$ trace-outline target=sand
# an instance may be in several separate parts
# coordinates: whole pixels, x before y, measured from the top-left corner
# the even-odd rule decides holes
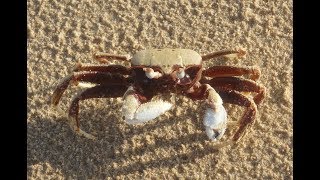
[[[108,178],[125,179],[187,178],[195,179],[293,179],[293,164],[292,65],[293,61],[292,44],[292,1],[218,1],[213,3],[209,1],[142,1],[138,3],[133,0],[121,0],[117,2],[62,0],[51,1],[45,0],[28,0],[28,40],[28,61],[27,65],[28,99],[27,170],[29,179],[104,179]],[[208,140],[202,122],[204,108],[201,103],[179,96],[167,95],[158,97],[176,104],[174,108],[155,120],[140,126],[129,125],[124,122],[120,111],[122,103],[121,98],[111,99],[95,99],[82,102],[80,106],[81,127],[96,136],[98,140],[94,141],[75,135],[68,125],[65,115],[51,109],[48,101],[58,81],[70,73],[77,62],[88,63],[98,63],[91,58],[93,53],[99,51],[120,54],[130,54],[143,49],[164,47],[193,49],[201,54],[219,50],[242,47],[247,50],[246,58],[232,60],[220,59],[206,63],[206,67],[214,65],[260,66],[262,74],[258,82],[267,88],[267,95],[264,102],[258,107],[259,111],[257,119],[251,130],[235,148],[227,147],[217,150],[213,149],[214,143]],[[74,86],[66,91],[60,103],[60,108],[67,112],[72,96],[82,89]],[[229,121],[238,121],[244,108],[231,105],[226,105]],[[221,141],[231,138],[235,128],[230,126]]]

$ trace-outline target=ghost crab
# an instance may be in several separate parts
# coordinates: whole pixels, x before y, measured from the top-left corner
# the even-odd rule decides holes
[[[245,51],[241,50],[229,50],[214,52],[202,56],[193,50],[185,49],[152,49],[137,52],[133,57],[122,55],[118,55],[103,53],[94,54],[94,58],[103,63],[107,63],[111,60],[128,61],[132,65],[129,67],[118,65],[106,65],[78,64],[73,73],[62,79],[54,91],[51,101],[53,106],[57,106],[62,95],[70,83],[75,84],[82,82],[93,84],[94,86],[88,88],[81,92],[73,98],[70,106],[68,115],[71,120],[73,129],[78,133],[88,138],[94,138],[93,136],[81,130],[78,117],[80,100],[95,98],[108,98],[123,97],[123,104],[122,111],[125,121],[130,124],[140,124],[156,118],[171,108],[172,104],[168,102],[159,100],[155,101],[150,100],[157,94],[174,92],[190,98],[194,100],[205,100],[206,108],[203,121],[208,138],[214,141],[219,140],[223,135],[227,127],[227,114],[222,102],[244,106],[246,109],[241,119],[240,119],[238,128],[229,142],[234,143],[238,142],[247,130],[254,122],[257,110],[257,106],[263,99],[265,95],[265,88],[256,82],[260,75],[260,71],[258,67],[213,66],[208,68],[202,68],[202,62],[214,58],[223,56],[238,57],[245,55]],[[255,94],[252,99],[240,92],[250,92]],[[246,75],[248,79],[241,77]]]

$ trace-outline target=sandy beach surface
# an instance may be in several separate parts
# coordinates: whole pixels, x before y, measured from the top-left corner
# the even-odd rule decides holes
[[[28,90],[27,113],[28,132],[27,137],[27,171],[29,179],[163,179],[181,178],[198,179],[293,179],[293,133],[292,66],[293,62],[292,43],[292,1],[265,1],[261,0],[249,1],[198,1],[194,0],[162,1],[144,1],[124,0],[114,1],[72,0],[28,0],[27,35],[28,50],[27,75]],[[203,103],[172,94],[157,97],[175,104],[173,108],[158,118],[143,125],[129,125],[124,122],[121,112],[122,98],[104,99],[92,99],[81,102],[79,115],[82,129],[98,137],[95,141],[78,136],[71,130],[65,115],[51,108],[49,102],[50,97],[59,80],[69,74],[77,63],[98,63],[91,56],[96,52],[105,52],[117,54],[134,54],[138,49],[165,48],[183,48],[192,49],[202,54],[225,49],[243,48],[248,52],[245,58],[227,60],[223,58],[206,62],[205,67],[215,65],[260,66],[262,74],[258,82],[267,88],[267,94],[264,101],[258,108],[257,119],[253,126],[237,147],[233,148],[228,146],[215,151],[213,143],[207,138],[202,121],[204,110]],[[66,91],[61,100],[60,106],[63,111],[67,111],[73,96],[83,88],[72,86]],[[239,120],[244,111],[241,107],[225,104],[230,122]],[[231,138],[237,126],[229,126],[221,142]]]

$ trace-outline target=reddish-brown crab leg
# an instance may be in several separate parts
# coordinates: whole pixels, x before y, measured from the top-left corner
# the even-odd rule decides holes
[[[224,50],[210,53],[202,56],[202,61],[204,61],[214,58],[216,58],[224,56],[234,56],[232,55],[239,57],[243,56],[247,53],[245,51],[240,49],[241,50]]]
[[[97,85],[97,86],[90,88],[86,89],[74,97],[71,103],[69,110],[69,118],[71,119],[71,123],[77,122],[76,123],[76,125],[72,124],[71,125],[74,130],[80,134],[83,135],[88,138],[93,139],[95,138],[91,135],[86,133],[80,129],[79,116],[78,118],[79,108],[79,104],[80,100],[82,100],[94,98],[109,98],[122,97],[125,92],[126,92],[127,88],[127,86],[123,85]]]
[[[108,63],[110,60],[114,60],[127,61],[129,62],[131,58],[130,55],[118,55],[106,53],[100,52],[95,54],[94,55],[93,57],[101,63]]]
[[[237,143],[242,136],[243,138],[243,136],[250,127],[254,123],[256,115],[257,109],[256,105],[252,100],[238,92],[234,91],[220,91],[219,93],[225,103],[235,104],[237,105],[246,107],[246,109],[240,121],[239,122],[239,127],[238,129],[233,136],[232,141],[235,143]]]
[[[95,71],[104,72],[117,73],[125,75],[127,75],[131,74],[131,69],[121,65],[104,65],[88,64],[84,64],[78,63],[74,69],[73,70],[74,72],[85,71]]]
[[[255,81],[258,79],[259,79],[261,73],[259,68],[255,66],[243,67],[225,66],[214,66],[204,70],[203,71],[202,75],[208,77],[225,77],[236,76],[249,75],[249,78]]]
[[[213,78],[209,80],[204,80],[203,82],[210,84],[213,88],[219,92],[220,91],[231,91],[233,90],[243,92],[253,92],[258,93],[253,97],[254,101],[257,105],[261,103],[261,102],[265,97],[266,92],[266,88],[260,85],[259,84],[252,80],[246,79],[239,77],[216,77],[218,78]]]
[[[129,83],[130,80],[119,74],[113,74],[106,72],[98,72],[95,71],[91,72],[75,72],[69,75],[62,79],[55,89],[51,98],[51,104],[55,106],[59,103],[60,98],[71,82],[75,84],[79,82],[86,82],[94,84],[107,84],[111,85],[116,84],[121,84],[125,85]]]

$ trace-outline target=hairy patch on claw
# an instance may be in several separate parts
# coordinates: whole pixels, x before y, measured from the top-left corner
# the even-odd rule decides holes
[[[227,123],[227,114],[224,107],[223,108],[222,104],[217,106],[216,110],[214,110],[210,108],[208,108],[205,112],[203,124],[205,125],[207,135],[210,139],[214,141],[218,140],[222,137],[225,132]]]

